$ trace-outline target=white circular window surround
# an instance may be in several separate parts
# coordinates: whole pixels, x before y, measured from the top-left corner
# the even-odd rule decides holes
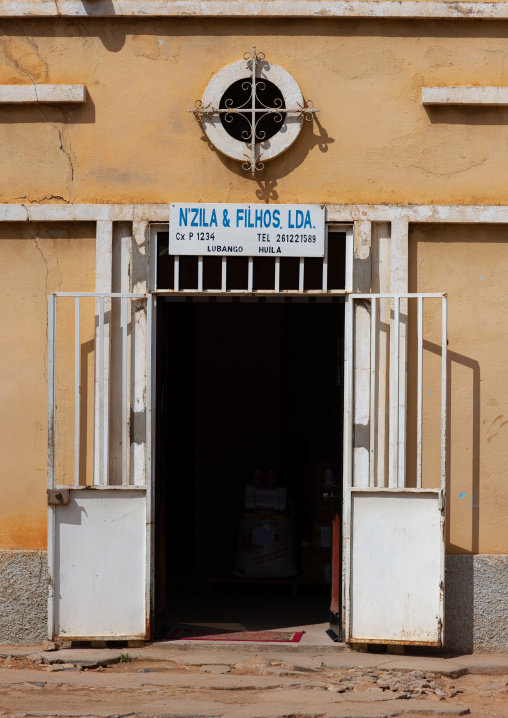
[[[244,162],[248,158],[249,150],[247,144],[231,136],[224,127],[218,114],[206,115],[206,107],[218,108],[222,97],[231,85],[237,81],[250,79],[252,73],[251,64],[244,59],[233,63],[225,67],[216,74],[209,83],[204,93],[201,105],[203,115],[201,119],[203,128],[210,142],[223,154],[233,159]],[[286,70],[279,66],[264,60],[256,63],[256,80],[268,80],[279,89],[284,99],[285,108],[304,108],[304,100],[298,84]],[[290,114],[280,110],[284,116],[279,131],[267,141],[257,141],[256,144],[260,149],[259,159],[263,162],[270,160],[280,155],[291,146],[300,133],[304,119],[303,114]]]

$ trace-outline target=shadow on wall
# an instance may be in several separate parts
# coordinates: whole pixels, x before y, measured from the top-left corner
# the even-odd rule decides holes
[[[480,411],[481,385],[480,366],[478,361],[449,349],[447,353],[447,424],[446,431],[448,437],[453,437],[452,428],[451,395],[454,375],[454,371],[460,366],[471,370],[470,386],[470,394],[472,407],[470,429],[472,495],[474,499],[471,515],[471,540],[470,553],[479,554],[480,503]],[[452,474],[452,440],[447,440],[447,496],[450,496],[450,478]],[[423,344],[423,352],[429,352],[441,358],[441,346],[424,339]],[[409,387],[415,385],[408,375],[408,414],[414,415],[415,411],[411,411],[411,405],[417,406],[415,394]],[[463,546],[457,547],[450,543],[450,509],[448,508],[446,527],[446,537],[447,549],[458,549],[462,554],[465,550]],[[408,463],[408,475],[416,475],[416,450],[414,446],[412,451],[408,451],[408,458],[412,457],[414,468]],[[416,426],[412,431],[408,430],[408,444],[411,440],[416,446]],[[416,343],[410,339],[410,345]]]
[[[33,124],[37,122],[42,122],[72,124],[84,124],[95,123],[96,119],[96,114],[95,105],[87,89],[85,87],[85,99],[84,103],[78,103],[74,105],[59,105],[38,103],[34,104],[4,104],[0,105],[0,124],[15,124],[26,123]]]
[[[94,340],[81,343],[80,360],[80,406],[79,411],[80,415],[79,468],[79,476],[84,478],[80,483],[85,483],[85,479],[87,475],[87,471],[93,470],[93,467],[88,467],[89,459],[89,453],[88,449],[90,440],[94,439],[88,435],[89,429],[89,420],[88,413],[90,409],[89,402],[86,400],[89,395],[89,385],[88,381],[89,369],[89,363],[94,360]]]
[[[328,152],[329,145],[334,143],[335,139],[330,136],[319,120],[315,115],[312,122],[304,121],[300,134],[290,149],[278,157],[266,163],[263,170],[257,171],[253,179],[259,187],[255,192],[257,199],[263,201],[267,204],[271,201],[277,201],[279,196],[276,190],[277,180],[286,177],[304,162],[310,152],[317,147],[322,154]],[[202,135],[202,140],[221,162],[226,167],[234,174],[243,178],[250,177],[249,172],[244,170],[241,162],[228,158],[216,149],[206,136],[201,127]],[[261,154],[260,162],[264,162]],[[246,145],[246,156],[248,150]]]
[[[446,556],[445,621],[445,645],[448,650],[462,652],[507,652],[508,646],[508,557],[502,554],[496,555],[456,555]]]
[[[39,19],[26,19],[23,23],[37,23],[37,31],[34,36],[58,37],[79,36],[97,38],[108,51],[115,52],[121,50],[132,31],[133,20],[143,35],[235,38],[246,37],[245,19],[232,17],[193,17],[191,24],[188,17],[116,17],[112,0],[83,0],[82,5],[89,18],[49,18],[42,25]],[[500,20],[494,24],[482,22],[458,23],[453,19],[448,20],[438,19],[409,24],[405,19],[391,21],[363,18],[360,24],[356,18],[321,18],[313,17],[311,22],[307,19],[285,18],[285,32],[281,32],[281,25],[270,18],[248,18],[251,39],[247,39],[247,45],[251,45],[256,36],[275,37],[290,34],[294,38],[319,36],[324,38],[331,37],[392,37],[419,38],[423,37],[442,38],[508,38],[508,21]],[[2,24],[3,35],[20,35],[19,20],[9,20]],[[110,21],[104,22],[105,15]]]
[[[508,124],[508,108],[503,107],[489,106],[480,107],[466,106],[459,107],[455,106],[424,106],[430,121],[433,124],[444,124],[474,126],[492,125],[496,126]]]
[[[0,645],[37,645],[47,638],[48,568],[46,551],[14,550],[0,550]]]
[[[474,649],[474,563],[475,557],[471,555],[457,555],[446,556],[445,603],[445,647],[450,650],[460,652],[472,653]]]

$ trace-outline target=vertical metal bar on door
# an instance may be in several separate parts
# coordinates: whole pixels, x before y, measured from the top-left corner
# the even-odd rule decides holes
[[[48,300],[48,488],[52,489],[55,485],[55,381],[56,347],[55,337],[56,329],[56,297],[53,295],[49,295]]]
[[[97,474],[98,479],[97,483],[102,485],[105,483],[104,468],[104,296],[99,297],[99,443],[98,462],[99,464]]]
[[[127,349],[128,327],[127,298],[121,298],[122,345],[122,380],[121,384],[122,398],[121,430],[122,444],[122,485],[129,485],[128,466],[128,455],[129,451],[128,440],[128,389],[129,391],[127,372]]]
[[[203,256],[198,256],[198,292],[202,292],[203,290]]]
[[[275,260],[275,278],[274,287],[276,293],[280,292],[280,257],[276,257]]]
[[[327,293],[328,289],[328,247],[329,237],[328,226],[325,226],[324,250],[324,254],[322,268],[322,291]]]
[[[145,575],[145,627],[149,627],[152,610],[151,600],[153,581],[153,571],[152,560],[154,548],[152,525],[152,501],[153,493],[152,470],[152,356],[153,344],[156,340],[155,332],[153,332],[154,304],[156,298],[152,295],[148,295],[146,303],[147,331],[146,336],[146,460],[145,473],[146,499],[146,549],[145,560],[146,564]],[[150,638],[149,633],[146,638]]]
[[[155,554],[155,533],[152,529],[153,525],[152,512],[154,497],[155,469],[155,463],[152,459],[155,455],[155,441],[156,437],[155,414],[151,409],[156,406],[157,395],[156,376],[157,342],[157,297],[152,295],[146,298],[151,304],[149,314],[150,320],[148,324],[151,328],[148,334],[150,341],[148,348],[150,367],[150,371],[148,375],[150,402],[147,407],[149,421],[148,421],[150,444],[148,456],[150,460],[147,464],[147,542],[146,603],[146,625],[148,625],[154,610],[155,593],[154,589],[155,579],[155,572],[153,562]]]
[[[222,259],[221,270],[221,291],[226,293],[227,289],[227,257],[223,255]]]
[[[447,294],[442,297],[442,374],[441,399],[442,405],[441,428],[441,487],[444,493],[446,487],[446,482],[447,460],[446,454],[447,442]]]
[[[179,262],[180,258],[177,254],[174,257],[174,291],[177,292],[179,291],[179,268],[180,264]]]
[[[56,297],[51,294],[48,298],[48,474],[47,481],[49,489],[53,489],[55,485],[55,413],[56,407],[55,390],[56,343],[55,339],[56,327]],[[51,504],[48,508],[48,571],[49,577],[48,604],[48,638],[52,640],[54,633],[54,597],[56,572],[55,555],[55,506]]]
[[[348,227],[346,230],[346,238],[345,265],[346,263],[345,272],[345,290],[349,292],[353,292],[353,255],[354,233],[353,227]]]
[[[110,467],[109,463],[110,449],[109,442],[110,438],[111,416],[110,394],[111,390],[112,354],[112,327],[113,305],[113,298],[105,299],[104,333],[105,351],[105,370],[104,385],[105,389],[104,404],[103,433],[104,448],[103,479],[105,485],[109,485],[109,473]]]
[[[345,340],[344,363],[344,407],[345,411],[344,422],[343,450],[344,454],[343,473],[343,511],[342,515],[343,527],[343,588],[342,593],[345,640],[349,639],[351,625],[350,606],[350,600],[351,582],[350,578],[351,566],[351,489],[354,484],[353,467],[353,414],[354,400],[353,389],[354,385],[353,378],[353,370],[354,312],[354,300],[349,296],[346,300],[345,313]]]
[[[423,416],[423,298],[418,296],[417,317],[417,349],[418,353],[417,384],[417,479],[416,484],[417,488],[422,488],[422,438]]]
[[[149,272],[148,291],[153,293],[157,288],[157,269],[158,247],[159,243],[157,231],[153,231],[155,227],[151,226],[149,236]]]
[[[302,256],[299,261],[299,285],[298,290],[300,293],[304,291],[304,271],[305,263],[304,265],[305,260]]]
[[[391,417],[393,428],[393,451],[391,473],[391,484],[394,488],[399,486],[399,388],[400,376],[399,378],[400,344],[400,325],[400,307],[399,296],[394,296],[394,317],[393,326],[395,334],[394,341],[394,352],[393,354],[394,364],[392,368],[391,376],[394,383],[393,402],[391,409]]]
[[[370,455],[369,458],[369,486],[373,488],[376,484],[375,467],[376,459],[376,448],[375,444],[377,419],[376,414],[377,376],[376,365],[377,343],[377,301],[374,296],[371,300],[371,331],[370,354],[370,408],[369,427],[370,431],[369,448]]]
[[[253,290],[253,257],[249,257],[248,260],[248,279],[247,290],[250,294]]]
[[[152,394],[151,390],[152,382],[152,365],[151,361],[152,339],[152,311],[153,295],[149,295],[146,302],[147,322],[147,335],[146,344],[147,348],[146,359],[146,457],[145,480],[145,485],[148,486],[150,482],[151,472],[151,455],[152,443],[151,439],[152,427],[151,423],[152,401]]]
[[[345,393],[344,402],[346,411],[346,415],[344,425],[345,429],[344,434],[344,450],[345,454],[344,465],[344,497],[346,497],[347,493],[354,484],[353,448],[354,386],[354,369],[353,365],[354,351],[354,340],[355,330],[354,323],[355,319],[354,302],[352,298],[348,297],[346,301],[345,313],[346,333],[346,343],[344,361],[344,372],[345,376],[344,381]]]
[[[75,355],[74,359],[75,377],[75,395],[74,400],[75,404],[74,408],[75,412],[74,421],[74,485],[78,486],[80,482],[79,472],[80,464],[80,298],[75,296]]]

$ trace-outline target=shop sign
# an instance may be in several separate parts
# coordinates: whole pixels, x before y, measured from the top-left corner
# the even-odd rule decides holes
[[[194,203],[178,204],[170,204],[169,241],[169,253],[175,255],[225,256],[324,257],[325,221],[325,208],[319,205],[267,205]]]

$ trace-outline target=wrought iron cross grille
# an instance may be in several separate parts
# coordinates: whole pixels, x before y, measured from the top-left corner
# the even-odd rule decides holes
[[[245,171],[250,171],[253,177],[256,171],[264,170],[264,163],[260,161],[263,155],[261,144],[275,134],[273,131],[268,138],[266,130],[260,125],[264,119],[270,117],[282,127],[286,116],[299,117],[311,122],[318,109],[314,109],[312,101],[304,101],[303,106],[296,102],[297,107],[286,107],[279,90],[270,82],[256,76],[256,70],[265,58],[265,53],[257,52],[254,45],[252,52],[246,52],[243,57],[246,62],[246,68],[250,73],[250,77],[240,82],[243,93],[248,93],[248,97],[242,104],[235,107],[233,98],[228,98],[217,106],[210,104],[203,106],[201,100],[195,101],[195,107],[188,111],[193,113],[197,120],[201,122],[203,117],[220,116],[222,124],[233,123],[235,118],[240,119],[245,123],[245,129],[240,131],[240,135],[247,149],[242,167]],[[266,91],[268,85],[273,86],[281,96],[275,97],[271,107],[264,103],[262,94]]]

